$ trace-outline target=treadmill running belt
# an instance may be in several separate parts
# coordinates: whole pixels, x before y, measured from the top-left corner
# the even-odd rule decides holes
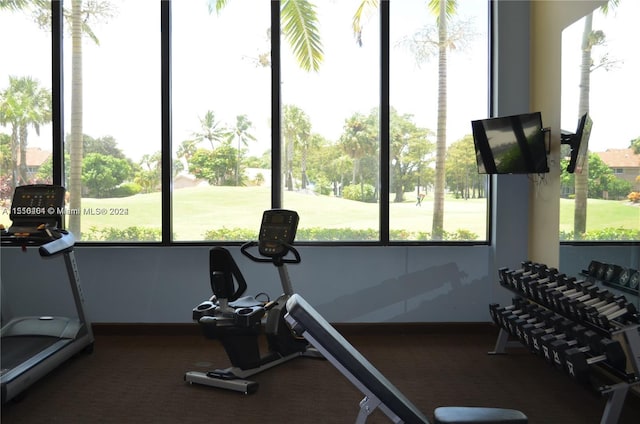
[[[60,340],[58,337],[46,336],[10,336],[6,337],[2,337],[1,362],[0,361],[1,370],[0,375],[3,375],[10,370],[36,355],[38,352],[42,351]]]

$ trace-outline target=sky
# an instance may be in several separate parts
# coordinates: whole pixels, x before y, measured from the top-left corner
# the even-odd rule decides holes
[[[270,69],[256,66],[254,59],[269,49],[268,33],[269,9],[262,0],[231,1],[219,16],[207,14],[205,0],[174,3],[173,30],[173,130],[174,148],[199,130],[199,118],[212,109],[221,122],[232,126],[238,114],[247,114],[254,125],[252,132],[258,140],[251,147],[251,154],[259,154],[270,146]],[[142,155],[160,150],[160,40],[158,3],[152,0],[136,1],[112,0],[119,12],[110,22],[93,25],[101,46],[84,43],[85,65],[84,132],[94,137],[113,136],[129,157],[138,160]],[[333,142],[340,136],[345,119],[356,112],[366,114],[377,105],[379,93],[378,23],[375,17],[365,21],[362,48],[355,43],[350,24],[358,0],[318,0],[318,12],[325,57],[320,73],[308,73],[298,69],[285,41],[283,45],[282,97],[283,104],[296,104],[308,114],[314,130]],[[594,123],[590,144],[591,151],[628,147],[630,139],[640,136],[632,105],[640,96],[637,77],[640,72],[640,61],[632,36],[634,23],[640,15],[640,1],[622,0],[617,11],[606,18],[595,17],[594,28],[601,28],[607,34],[609,55],[620,61],[619,67],[610,71],[596,71],[592,77],[591,113]],[[407,49],[398,45],[398,40],[414,33],[425,22],[432,19],[421,0],[392,3],[391,16],[392,40],[391,103],[399,112],[412,114],[419,125],[435,130],[437,79],[435,63],[418,65]],[[470,120],[487,118],[486,83],[486,2],[482,0],[461,0],[460,18],[484,14],[470,23],[475,35],[466,51],[449,54],[449,82],[448,141],[452,142],[470,133]],[[32,75],[48,86],[51,65],[49,36],[36,29],[29,17],[1,12],[0,17],[0,39],[5,40],[29,27],[34,27],[31,36],[14,43],[0,42],[0,90],[8,86],[8,75]],[[577,71],[581,26],[580,21],[565,31],[563,51],[562,128],[573,131],[577,123]],[[30,145],[50,149],[51,127],[46,125],[38,138],[32,130]],[[65,79],[65,96],[70,99],[70,80]],[[68,110],[65,114],[65,128],[70,128]],[[66,54],[65,66],[70,68],[70,54]]]
[[[602,30],[606,37],[606,45],[595,47],[591,55],[597,62],[604,54],[617,63],[609,70],[601,68],[591,73],[590,105],[589,114],[593,121],[593,126],[588,147],[592,151],[604,151],[609,148],[628,148],[631,140],[640,137],[640,127],[638,123],[638,113],[637,100],[640,96],[640,50],[637,43],[637,20],[640,16],[640,2],[635,0],[621,0],[618,8],[610,10],[607,16],[599,12],[594,13],[592,30]],[[561,125],[564,130],[575,131],[578,121],[579,73],[581,36],[584,26],[584,18],[563,30],[562,63],[562,108]]]

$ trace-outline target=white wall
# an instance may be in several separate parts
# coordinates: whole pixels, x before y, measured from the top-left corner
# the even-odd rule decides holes
[[[378,247],[366,248],[344,247],[300,247],[301,264],[289,265],[288,270],[295,290],[316,306],[329,319],[335,322],[393,322],[484,321],[488,319],[487,305],[491,300],[493,279],[488,277],[489,250],[486,246],[437,248],[423,247]],[[211,295],[208,274],[208,247],[170,247],[149,248],[77,247],[76,255],[90,318],[94,322],[191,322],[191,309]],[[12,302],[12,313],[22,315],[65,315],[72,307],[61,261],[41,260],[34,248],[25,254],[18,249],[2,248],[2,275],[4,296]],[[282,292],[277,269],[273,265],[253,263],[235,247],[230,249],[248,284],[247,296],[267,291],[274,299]],[[3,284],[17,275],[21,275],[19,284]],[[46,275],[63,275],[47,282]]]

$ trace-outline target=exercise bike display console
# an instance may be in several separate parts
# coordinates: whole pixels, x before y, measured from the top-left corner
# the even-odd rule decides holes
[[[259,236],[259,251],[261,255],[273,258],[283,257],[288,251],[294,240],[299,220],[298,214],[294,211],[280,209],[282,210],[275,210],[265,211],[263,218]]]
[[[209,263],[212,297],[196,306],[192,311],[192,318],[199,323],[204,335],[208,338],[220,340],[231,363],[232,367],[205,372],[193,371],[185,373],[184,381],[242,392],[248,394],[257,391],[258,383],[246,378],[299,356],[320,357],[316,349],[310,348],[308,342],[292,333],[284,318],[286,311],[286,302],[293,293],[292,285],[285,264],[296,264],[302,262],[299,253],[293,246],[299,218],[295,211],[280,209],[272,209],[264,212],[259,233],[259,240],[247,242],[241,246],[241,253],[253,262],[273,264],[278,270],[283,292],[276,300],[258,298],[243,295],[248,286],[239,268],[229,251],[222,247],[215,247],[210,250]],[[258,337],[264,333],[267,341],[268,353],[263,356],[260,352]],[[252,252],[257,245],[258,255]]]

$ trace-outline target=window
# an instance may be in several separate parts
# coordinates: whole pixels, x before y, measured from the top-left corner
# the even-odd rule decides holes
[[[562,162],[560,213],[560,241],[591,240],[640,240],[640,208],[636,207],[639,196],[633,195],[640,190],[640,155],[633,142],[640,136],[636,123],[636,109],[628,106],[640,93],[637,82],[637,76],[640,72],[640,62],[637,56],[637,46],[630,35],[640,14],[640,4],[633,2],[608,3],[608,9],[598,8],[591,14],[565,29],[562,36],[562,129],[575,132],[579,116],[587,111],[594,122],[588,144],[588,167],[580,174],[568,174],[566,170],[568,150]],[[623,170],[622,165],[629,167]]]
[[[367,12],[370,32],[358,41],[354,35],[352,20],[357,6],[356,2],[326,2],[316,1],[308,14],[317,16],[316,28],[322,53],[309,69],[297,59],[288,40],[297,29],[284,30],[281,38],[282,100],[281,133],[283,207],[297,210],[302,216],[297,240],[346,241],[376,241],[380,239],[379,221],[380,157],[380,62],[379,9],[371,7]],[[281,14],[281,26],[289,29],[288,15],[284,10]]]
[[[487,176],[478,174],[470,121],[487,117],[488,70],[487,37],[488,8],[486,1],[470,1],[458,2],[455,12],[446,19],[446,35],[439,40],[437,14],[422,0],[391,2],[390,102],[390,227],[392,240],[487,240]],[[440,59],[446,60],[446,66],[440,67]]]
[[[18,185],[37,183],[48,183],[52,181],[51,132],[52,106],[51,61],[51,33],[50,26],[40,27],[36,18],[47,10],[31,10],[26,13],[16,10],[0,8],[0,39],[4,40],[0,45],[0,56],[5,59],[0,67],[0,211],[0,224],[8,227],[10,221],[8,212],[14,188]],[[9,40],[20,40],[20,42],[9,42]]]
[[[68,227],[79,240],[124,242],[161,240],[161,123],[159,6],[151,7],[147,2],[112,1],[99,3],[91,2],[65,2],[64,86],[65,146],[65,186],[69,192]],[[78,32],[75,17],[83,20],[84,30]]]
[[[487,116],[488,74],[488,5],[486,0],[461,1],[447,23],[446,44],[457,48],[446,52],[446,68],[437,66],[443,52],[426,47],[437,40],[437,11],[421,0],[369,2],[358,0],[342,1],[298,0],[294,2],[251,0],[225,2],[133,2],[118,0],[107,2],[64,2],[64,176],[60,178],[69,193],[68,228],[83,242],[239,242],[256,237],[257,223],[264,209],[279,207],[297,210],[302,217],[297,238],[301,241],[376,243],[447,241],[487,241],[487,178],[477,173],[469,121]],[[2,19],[20,15],[26,24],[18,27],[32,43],[43,33],[29,21],[34,9],[2,10]],[[52,66],[38,55],[38,70],[46,82]],[[51,56],[49,35],[38,45]],[[11,129],[2,121],[0,136],[6,141]],[[73,18],[81,16],[85,25],[79,33]],[[163,75],[170,77],[170,89],[163,90]],[[18,51],[5,51],[9,57],[24,58]],[[169,36],[170,43],[163,45],[161,35]],[[50,152],[46,140],[40,149]],[[446,88],[440,82],[446,74]]]
[[[173,124],[172,142],[173,148],[172,233],[174,241],[232,240],[241,241],[256,238],[262,212],[270,207],[271,177],[271,124],[270,2],[258,0],[231,1],[221,10],[207,10],[206,2],[175,2],[171,3],[172,25],[172,101]]]

